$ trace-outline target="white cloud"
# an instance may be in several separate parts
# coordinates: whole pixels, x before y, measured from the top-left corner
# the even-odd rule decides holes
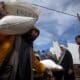
[[[56,28],[55,31],[57,28],[57,33],[58,35],[62,35],[68,28],[72,27],[72,26],[76,21],[77,20],[78,21],[77,17],[75,17],[63,14],[51,11],[43,9],[42,12],[43,10],[42,16],[40,16],[41,18],[39,20],[39,24],[41,25],[41,29],[42,27],[46,29],[47,29],[47,27],[49,31],[53,29],[50,28]],[[76,13],[79,12],[80,9],[79,8],[80,4],[79,6],[78,0],[77,1],[78,5],[75,4],[76,1],[72,2],[71,0],[66,0],[68,1],[61,0],[59,4],[59,0],[55,0],[54,2],[53,0],[53,4],[51,0],[51,5],[47,7],[53,8],[51,9],[56,9],[70,14],[74,15],[78,14]],[[54,26],[49,26],[49,28],[46,26],[50,24],[51,24]]]
[[[62,35],[70,26],[71,28],[74,23],[76,19],[73,17],[69,16],[65,15],[67,16],[64,15],[56,14],[55,19],[57,22],[55,27],[57,30],[58,35]]]

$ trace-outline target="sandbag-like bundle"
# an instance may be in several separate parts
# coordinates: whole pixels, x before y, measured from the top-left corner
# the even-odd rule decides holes
[[[7,36],[7,34],[11,35],[16,34],[22,34],[26,32],[32,28],[33,28],[34,25],[36,21],[36,19],[32,17],[28,17],[18,16],[9,15],[11,16],[6,16],[1,19],[0,22],[0,33],[6,34]]]
[[[26,2],[25,4],[25,2],[15,1],[13,2],[7,2],[9,3],[5,2],[6,8],[8,15],[12,15],[21,16],[32,17],[38,19],[40,12],[40,11],[37,7],[30,4]]]
[[[2,7],[0,10],[1,14],[0,15],[0,33],[8,34],[12,35],[10,34],[22,34],[33,28],[34,28],[34,24],[35,24],[39,16],[39,9],[36,7],[28,3],[26,3],[14,1],[15,2],[0,2],[0,4]]]
[[[56,71],[61,70],[63,70],[62,66],[61,66],[57,64],[53,61],[49,59],[46,59],[39,62],[43,63],[46,67],[46,68],[51,69],[55,71],[56,69]]]

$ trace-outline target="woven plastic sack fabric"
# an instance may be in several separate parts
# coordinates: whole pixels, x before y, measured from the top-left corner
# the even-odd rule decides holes
[[[43,63],[46,67],[46,68],[51,69],[58,69],[56,70],[64,69],[59,65],[57,64],[53,61],[49,59],[46,59],[39,62]]]
[[[11,34],[9,35],[16,34],[22,34],[26,32],[32,28],[33,28],[34,23],[35,25],[36,19],[32,17],[28,17],[16,16],[10,15],[12,16],[7,16],[3,17],[0,21],[0,33],[7,34]]]
[[[37,8],[37,7],[30,4],[26,2],[27,3],[23,2],[7,2],[9,3],[5,2],[7,13],[8,11],[8,15],[14,15],[23,16],[32,17],[38,19],[40,12],[39,8]]]

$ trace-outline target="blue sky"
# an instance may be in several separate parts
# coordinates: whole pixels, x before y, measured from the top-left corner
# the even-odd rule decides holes
[[[51,42],[54,40],[62,39],[67,40],[67,42],[73,43],[74,41],[75,43],[75,39],[74,39],[76,35],[80,34],[80,23],[77,18],[77,17],[75,17],[59,13],[52,11],[42,8],[39,7],[39,8],[41,11],[40,17],[36,25],[40,30],[41,32],[40,36],[39,36],[35,42],[35,45],[40,48],[42,49],[46,48],[45,49],[49,47],[49,44],[51,47]],[[80,0],[28,0],[30,1],[26,0],[24,0],[29,2],[32,3],[37,4],[43,6],[53,9],[54,9],[65,12],[71,14],[75,15],[76,16],[78,12],[79,14],[80,12]]]
[[[50,47],[53,40],[64,39],[68,41],[66,42],[74,42],[74,39],[77,34],[80,34],[80,23],[77,18],[78,17],[75,17],[59,13],[58,13],[54,11],[52,11],[42,8],[39,7],[39,8],[41,11],[40,16],[36,24],[36,25],[39,29],[40,31],[40,35],[34,43],[35,48],[39,49],[43,50],[41,49],[46,49]],[[76,16],[78,11],[79,14],[80,12],[80,0],[23,0],[24,2],[28,2],[33,4],[37,4],[43,6],[53,9],[54,9],[65,12],[71,14],[75,15]]]

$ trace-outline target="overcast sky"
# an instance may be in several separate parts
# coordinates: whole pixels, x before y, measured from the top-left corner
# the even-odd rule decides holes
[[[35,42],[35,46],[42,48],[45,46],[47,47],[45,48],[49,47],[49,43],[50,45],[53,40],[63,39],[68,41],[69,42],[74,42],[74,39],[77,34],[80,34],[80,23],[77,18],[78,17],[75,17],[59,13],[58,13],[54,11],[52,11],[42,8],[39,7],[39,8],[41,11],[40,16],[36,24],[36,25],[40,30],[40,35]],[[65,12],[76,16],[78,12],[79,14],[80,12],[80,0],[23,0],[24,2],[28,2],[34,4],[32,3],[36,4],[49,8]],[[2,0],[0,1],[4,1],[6,0]]]
[[[41,33],[38,39],[35,41],[36,45],[37,45],[43,48],[43,45],[49,46],[49,42],[51,45],[51,41],[55,40],[56,38],[56,40],[59,39],[61,39],[68,40],[66,41],[72,43],[76,40],[74,39],[77,34],[80,34],[80,23],[77,18],[78,17],[75,17],[59,13],[58,13],[54,11],[52,11],[42,8],[39,7],[41,11],[40,17],[36,25],[37,25],[41,32]],[[24,0],[29,2],[32,3],[37,4],[43,6],[53,9],[65,12],[76,16],[78,12],[79,14],[80,12],[80,0]]]

